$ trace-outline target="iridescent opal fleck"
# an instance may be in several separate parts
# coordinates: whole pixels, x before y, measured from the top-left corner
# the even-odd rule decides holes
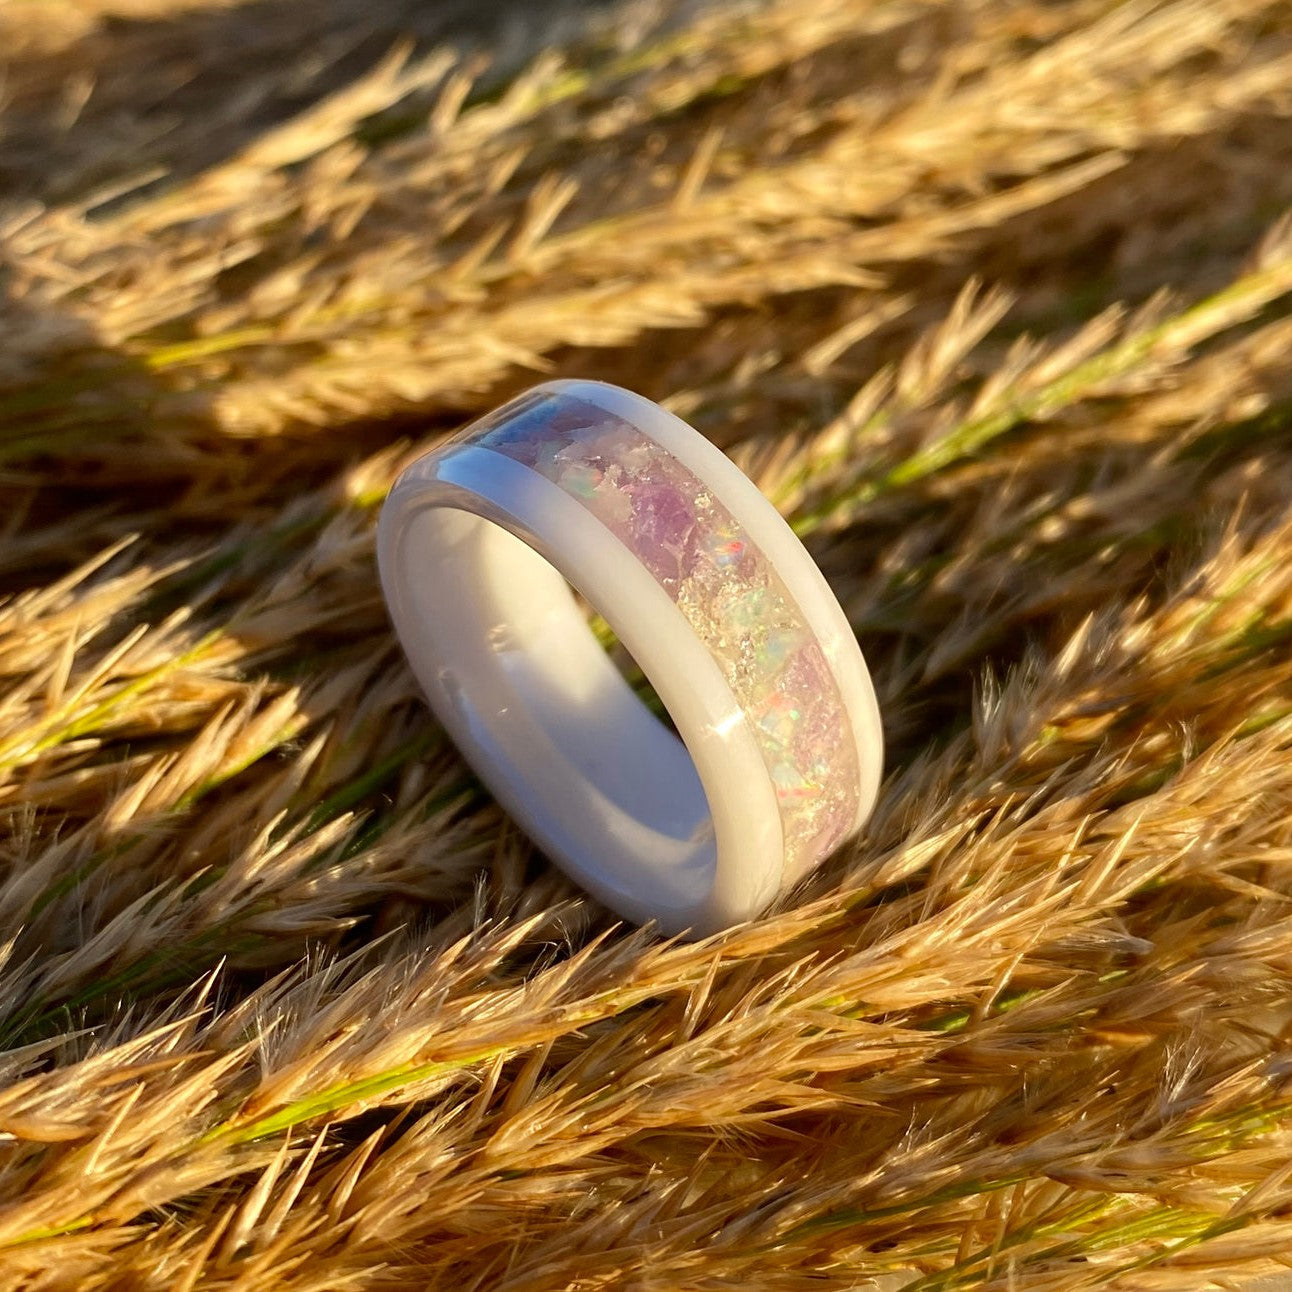
[[[843,700],[820,645],[778,573],[731,514],[687,467],[632,424],[585,401],[563,394],[531,393],[464,432],[475,445],[497,451],[542,473],[584,504],[639,558],[673,600],[711,652],[748,719],[775,789],[785,838],[787,879],[798,878],[848,834],[858,808],[859,774],[854,740]]]

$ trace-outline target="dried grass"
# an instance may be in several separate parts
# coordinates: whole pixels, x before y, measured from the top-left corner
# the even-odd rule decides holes
[[[0,10],[9,74],[0,123],[0,419],[0,813],[0,1070],[0,1286],[27,1289],[641,1288],[1231,1288],[1292,1263],[1292,520],[1292,225],[1292,6],[1283,1],[785,0],[760,7],[616,11],[567,55],[488,67],[425,40],[427,10],[395,9],[379,20],[348,0],[67,0]],[[667,401],[723,445],[781,506],[831,578],[873,664],[891,741],[887,783],[869,832],[763,920],[692,946],[619,927],[529,850],[434,728],[393,643],[374,580],[371,533],[383,489],[425,442],[539,375],[600,375]]]

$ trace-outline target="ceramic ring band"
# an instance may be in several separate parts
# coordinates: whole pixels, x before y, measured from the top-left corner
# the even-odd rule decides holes
[[[501,805],[552,860],[612,909],[636,922],[655,920],[664,932],[701,936],[754,916],[858,829],[874,805],[882,761],[879,715],[866,667],[843,612],[818,568],[774,507],[724,454],[683,421],[641,396],[597,381],[557,381],[534,388],[440,444],[400,475],[379,517],[378,556],[383,592],[408,659],[439,720]],[[604,617],[651,683],[677,729],[675,736],[635,694],[591,630],[570,586]]]

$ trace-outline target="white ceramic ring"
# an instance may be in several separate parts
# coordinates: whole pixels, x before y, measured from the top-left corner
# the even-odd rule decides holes
[[[502,806],[549,857],[614,911],[636,922],[655,920],[664,932],[702,936],[754,916],[858,829],[872,810],[882,770],[882,741],[877,703],[857,641],[821,572],[775,508],[725,455],[686,423],[645,398],[606,383],[565,380],[539,385],[446,440],[400,475],[380,514],[377,555],[384,594],[406,655],[440,722]],[[682,738],[675,736],[634,693],[590,629],[570,584],[604,617],[651,683]]]

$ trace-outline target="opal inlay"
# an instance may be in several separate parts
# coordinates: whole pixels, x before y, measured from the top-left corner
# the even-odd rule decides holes
[[[849,718],[836,682],[819,643],[775,568],[728,510],[692,471],[633,424],[584,400],[555,392],[534,392],[509,404],[462,433],[472,444],[499,452],[543,474],[585,505],[647,567],[709,649],[746,714],[775,789],[785,841],[787,878],[799,877],[847,835],[856,817],[859,795],[858,760]]]

